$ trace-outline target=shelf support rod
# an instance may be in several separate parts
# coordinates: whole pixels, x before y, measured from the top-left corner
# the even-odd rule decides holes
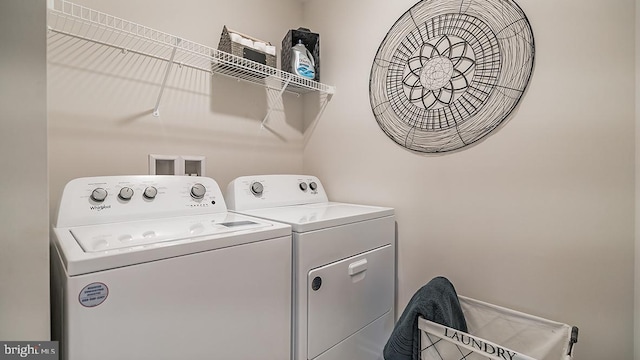
[[[333,92],[328,92],[326,93],[321,93],[321,101],[320,108],[317,113],[316,116],[309,126],[304,130],[304,137],[303,142],[304,146],[306,146],[316,126],[323,114],[327,106],[333,95]]]
[[[287,76],[286,80],[281,89],[280,89],[276,98],[281,98],[284,92],[288,86],[291,80],[291,76]],[[268,110],[261,124],[261,130],[265,130],[265,124],[272,112],[272,107],[268,105]],[[267,91],[271,90],[267,86]]]
[[[153,116],[159,117],[159,108],[161,100],[170,72],[171,68],[174,63],[174,60],[178,45],[180,44],[181,40],[180,38],[176,38],[176,43],[173,48],[171,56],[168,63],[160,90],[155,106],[153,110]]]

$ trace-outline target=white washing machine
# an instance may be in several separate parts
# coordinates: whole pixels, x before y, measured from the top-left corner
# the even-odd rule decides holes
[[[393,329],[394,323],[395,261],[395,227],[394,210],[389,208],[330,202],[319,179],[312,176],[290,175],[241,176],[228,185],[226,199],[230,210],[260,218],[269,219],[291,225],[293,233],[293,304],[293,358],[297,360],[309,359],[320,360],[374,360],[383,359],[382,350]]]
[[[150,360],[259,359],[268,360],[290,359],[291,310],[291,228],[287,225],[228,212],[220,189],[214,179],[198,177],[159,176],[113,176],[75,179],[65,186],[52,239],[52,336],[60,342],[64,360],[104,360],[123,359]]]

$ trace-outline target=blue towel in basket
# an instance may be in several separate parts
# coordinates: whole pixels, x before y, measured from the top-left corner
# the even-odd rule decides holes
[[[467,332],[467,325],[454,287],[449,280],[443,277],[436,277],[430,281],[416,292],[413,296],[396,324],[392,333],[384,348],[384,360],[418,360],[420,356],[419,344],[420,332],[418,328],[418,318],[422,317],[433,322],[462,331]]]

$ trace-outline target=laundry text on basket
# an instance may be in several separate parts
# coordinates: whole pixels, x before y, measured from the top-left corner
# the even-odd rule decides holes
[[[445,329],[444,335],[449,338],[456,341],[468,346],[475,348],[488,354],[497,356],[502,358],[506,360],[513,360],[517,353],[502,348],[482,341],[478,339],[471,337],[467,334],[446,328]]]

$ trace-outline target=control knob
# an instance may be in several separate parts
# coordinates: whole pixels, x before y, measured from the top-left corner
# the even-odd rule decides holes
[[[146,188],[145,189],[143,193],[143,197],[150,200],[155,198],[157,194],[157,190],[154,186],[150,186]]]
[[[93,201],[98,202],[103,202],[106,198],[108,194],[106,190],[103,188],[97,188],[93,190],[91,195],[90,197]]]
[[[302,181],[299,185],[300,190],[305,191],[306,191],[308,186],[307,187],[307,183],[303,182]]]
[[[205,186],[199,183],[196,183],[191,187],[190,194],[192,198],[197,199],[201,199],[205,196],[206,190]]]
[[[259,182],[253,182],[250,187],[251,192],[255,195],[260,195],[262,194],[264,189],[263,185]]]
[[[127,187],[124,187],[120,189],[118,197],[122,200],[126,201],[130,200],[133,196],[134,192],[131,188]]]
[[[309,184],[309,188],[313,191],[315,191],[317,188],[317,184],[314,182],[310,182]]]

